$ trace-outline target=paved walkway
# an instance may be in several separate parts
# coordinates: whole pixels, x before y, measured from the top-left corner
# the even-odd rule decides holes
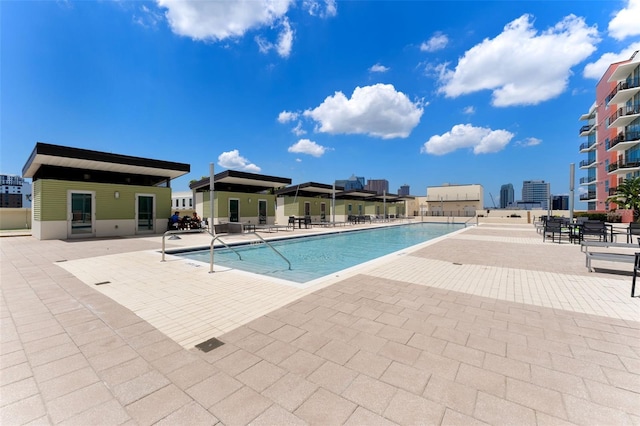
[[[532,226],[477,226],[308,286],[287,285],[235,271],[208,273],[207,266],[170,257],[160,263],[159,237],[72,241],[38,241],[30,237],[1,237],[0,424],[29,424],[225,424],[316,424],[320,425],[429,424],[596,424],[601,425],[640,424],[640,298],[629,298],[631,276],[610,269],[630,270],[630,265],[596,263],[597,273],[587,273],[579,246],[543,242]],[[192,346],[214,336],[224,344],[206,353]],[[171,246],[194,243],[186,237]]]

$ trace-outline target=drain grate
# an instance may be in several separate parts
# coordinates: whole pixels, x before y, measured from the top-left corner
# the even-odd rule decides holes
[[[56,260],[55,263],[59,263],[68,261],[65,259],[61,259],[63,260]]]
[[[453,262],[453,265],[463,265],[461,263]]]
[[[104,282],[100,282],[93,284],[96,285],[101,285],[108,284],[111,282],[109,281],[102,281]]]
[[[197,345],[195,345],[196,348],[206,353],[214,349],[223,345],[225,343],[215,338],[212,338],[208,340]]]

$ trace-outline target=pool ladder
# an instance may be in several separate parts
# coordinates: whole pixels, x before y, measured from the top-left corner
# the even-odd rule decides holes
[[[239,253],[227,244],[218,236],[214,236],[210,244],[210,269],[209,273],[213,273],[214,257],[214,244],[216,240],[232,251],[238,256],[239,260],[242,260],[240,253]],[[288,265],[288,270],[291,270],[291,264],[289,260],[267,241],[263,239],[260,235],[255,232],[249,232],[246,234],[251,234],[257,237],[261,242],[265,244],[270,248],[284,260]]]
[[[220,236],[216,236],[207,230],[205,231],[199,229],[197,230],[172,230],[164,233],[162,239],[162,262],[165,262],[165,237],[168,235],[208,232],[213,237],[210,246],[210,269],[209,273],[213,273],[214,257],[214,244],[217,239],[224,247],[234,252],[238,256],[239,260],[243,260],[240,254],[221,239]],[[283,259],[288,265],[288,270],[291,270],[291,262],[267,241],[263,239],[260,235],[255,232],[249,232],[246,234],[252,234],[260,240],[260,242],[265,244]]]

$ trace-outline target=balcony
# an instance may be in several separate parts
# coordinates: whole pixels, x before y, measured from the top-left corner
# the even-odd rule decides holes
[[[593,150],[597,147],[597,143],[594,141],[590,142],[586,142],[580,145],[580,153],[585,153],[589,152]]]
[[[597,180],[595,176],[593,177],[584,177],[580,178],[579,184],[582,185],[588,185],[595,184]]]
[[[596,198],[596,192],[594,191],[590,191],[585,194],[581,194],[580,197],[580,201],[584,201],[595,200]]]
[[[594,129],[595,131],[595,125],[591,124],[587,125],[585,125],[581,127],[579,132],[579,136],[588,136]]]
[[[583,169],[587,169],[593,167],[594,167],[598,164],[597,163],[595,159],[591,160],[582,160],[579,165],[580,168]]]
[[[608,174],[626,175],[624,174],[640,171],[640,160],[626,160],[622,159],[615,163],[608,165]]]
[[[640,92],[640,79],[637,77],[628,81],[623,81],[618,84],[611,93],[607,96],[606,100],[607,104],[623,104],[633,97],[636,93]]]
[[[610,188],[609,189],[608,195],[610,196],[612,196],[616,195],[617,191],[617,187],[612,187]]]
[[[620,132],[615,138],[610,141],[608,146],[607,151],[618,151],[623,152],[631,148],[640,143],[640,132],[636,131],[637,132]]]
[[[636,104],[634,105],[621,107],[613,114],[608,118],[607,122],[609,127],[616,127],[620,128],[628,125],[640,116],[640,104]]]

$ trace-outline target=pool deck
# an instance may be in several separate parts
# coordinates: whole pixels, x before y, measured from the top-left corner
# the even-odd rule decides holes
[[[67,241],[39,241],[27,235],[0,238],[2,299],[0,303],[0,424],[132,424],[374,425],[379,424],[640,425],[640,298],[630,298],[632,264],[594,262],[596,272],[587,272],[584,254],[576,244],[543,242],[533,225],[482,224],[302,286],[217,267],[211,274],[207,265],[167,255],[161,263],[161,236]],[[210,237],[192,234],[166,241],[168,248],[209,245]],[[265,238],[329,231],[315,228],[266,234]],[[206,353],[193,346],[215,337],[224,344]],[[224,241],[252,238],[244,234]]]

